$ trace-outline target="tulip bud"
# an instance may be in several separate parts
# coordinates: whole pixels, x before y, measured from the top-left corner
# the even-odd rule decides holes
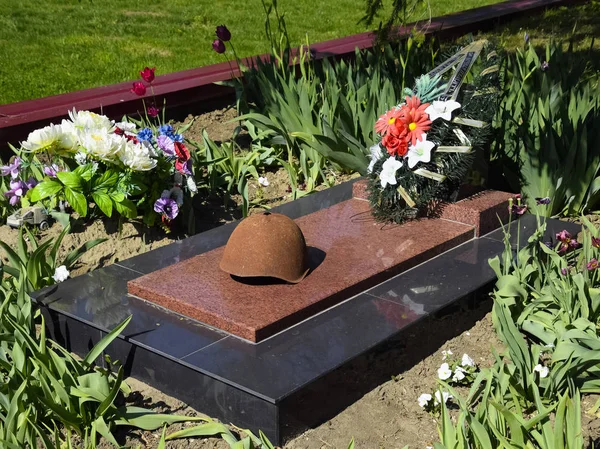
[[[231,34],[227,27],[225,25],[221,25],[216,27],[216,34],[218,38],[219,39],[224,42],[228,42],[231,38]]]
[[[219,39],[217,39],[213,41],[212,46],[213,50],[218,53],[221,54],[225,52],[227,50],[223,41]]]
[[[150,69],[149,67],[145,67],[144,70],[140,71],[140,75],[142,79],[148,83],[152,83],[155,78],[155,68]]]
[[[133,83],[133,87],[130,91],[136,94],[136,95],[141,96],[145,95],[147,89],[145,85],[141,82],[137,81]]]

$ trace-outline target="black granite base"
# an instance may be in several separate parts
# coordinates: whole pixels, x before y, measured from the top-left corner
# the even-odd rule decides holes
[[[257,344],[253,344],[127,295],[127,281],[225,244],[237,223],[232,223],[51,287],[32,295],[42,307],[50,337],[75,353],[82,355],[111,329],[131,315],[132,319],[125,331],[107,350],[112,359],[121,361],[128,375],[143,381],[211,416],[254,431],[262,430],[276,445],[281,442],[283,428],[287,437],[300,430],[297,424],[314,425],[293,413],[295,400],[319,396],[307,394],[331,373],[369,351],[379,350],[414,324],[490,284],[495,278],[487,260],[504,251],[503,232],[497,231],[465,243]],[[350,182],[281,206],[276,211],[296,218],[352,197],[352,186]],[[527,216],[512,224],[513,233],[519,226],[521,242],[535,230],[535,217]],[[579,226],[549,219],[549,236],[563,229],[576,233]]]

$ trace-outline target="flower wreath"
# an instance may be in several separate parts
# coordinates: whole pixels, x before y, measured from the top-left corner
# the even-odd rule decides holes
[[[477,41],[460,50],[431,72],[418,78],[414,90],[406,89],[405,101],[383,114],[375,124],[375,131],[382,137],[381,142],[371,147],[371,160],[368,170],[368,191],[374,217],[379,220],[399,223],[420,216],[430,215],[441,201],[447,201],[458,193],[458,189],[473,165],[477,151],[481,150],[489,135],[489,124],[496,109],[498,93],[498,57],[486,41]],[[444,75],[458,65],[448,82],[444,80]],[[484,57],[478,59],[479,53],[484,53]]]

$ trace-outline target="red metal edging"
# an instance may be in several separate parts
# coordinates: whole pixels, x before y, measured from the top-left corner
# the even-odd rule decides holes
[[[73,109],[100,112],[112,118],[119,118],[126,114],[134,114],[142,109],[141,98],[131,92],[132,82],[121,83],[4,105],[0,105],[0,154],[9,142],[15,143],[26,138],[29,132],[53,122],[59,122]],[[160,103],[165,99],[168,110],[181,109],[188,107],[197,113],[224,106],[232,101],[234,93],[231,88],[213,83],[231,79],[231,70],[228,62],[218,64],[157,76],[153,82],[154,92]],[[426,34],[457,35],[491,26],[514,15],[533,12],[559,5],[581,3],[577,0],[512,0],[435,18],[425,25],[419,24]],[[340,57],[351,55],[358,49],[372,48],[375,35],[372,31],[310,45],[316,52],[317,59],[332,56]],[[394,34],[398,37],[407,36],[416,24],[396,28]],[[261,55],[246,59],[247,65],[251,65],[255,58],[265,58],[269,55]],[[235,76],[240,73],[234,70]]]

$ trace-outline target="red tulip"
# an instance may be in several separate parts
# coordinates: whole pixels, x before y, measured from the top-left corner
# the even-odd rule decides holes
[[[145,95],[147,90],[146,86],[141,82],[137,81],[133,83],[133,87],[130,91],[136,94],[136,95],[141,96]]]
[[[147,108],[147,113],[150,117],[154,118],[158,116],[160,112],[160,110],[153,105],[152,105]]]
[[[175,151],[178,159],[179,161],[184,162],[188,161],[190,159],[190,155],[189,151],[182,142],[174,142]]]
[[[155,78],[155,68],[150,69],[149,67],[145,67],[143,71],[140,71],[140,75],[142,79],[148,83],[152,83]]]

